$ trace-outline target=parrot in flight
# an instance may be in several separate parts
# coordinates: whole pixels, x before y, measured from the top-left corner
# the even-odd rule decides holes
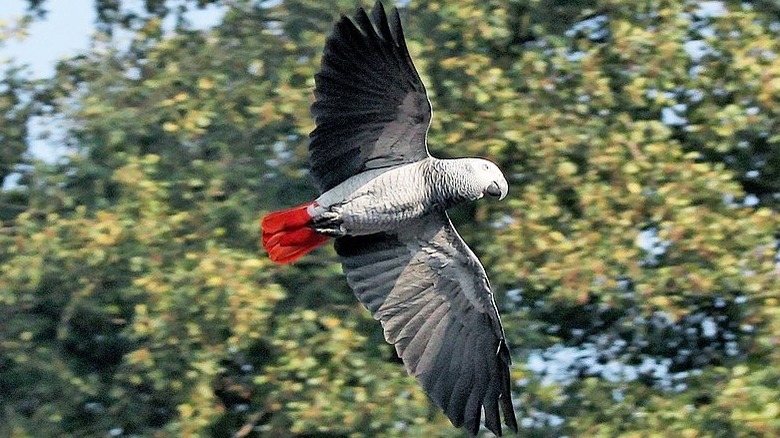
[[[487,196],[503,199],[507,195],[508,183],[496,164],[481,158],[438,159],[429,155],[426,138],[432,112],[426,90],[408,52],[397,8],[388,16],[379,1],[369,13],[360,7],[352,19],[342,15],[326,42],[319,72],[315,76],[315,100],[311,109],[317,127],[310,134],[309,159],[310,171],[322,194],[312,202],[266,215],[261,222],[263,245],[273,262],[290,263],[333,238],[348,283],[361,303],[381,322],[386,340],[394,346],[408,373],[415,377],[433,402],[446,414],[454,426],[463,428],[473,436],[479,432],[484,411],[484,425],[495,434],[501,436],[500,410],[506,426],[517,434],[518,428],[511,397],[510,352],[484,267],[454,228],[446,212],[450,207]]]

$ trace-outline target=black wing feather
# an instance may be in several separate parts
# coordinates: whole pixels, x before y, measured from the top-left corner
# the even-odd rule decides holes
[[[383,325],[385,338],[395,345],[407,371],[417,378],[428,395],[445,413],[455,426],[463,427],[474,436],[478,431],[483,410],[485,415],[485,426],[497,435],[501,434],[500,415],[503,411],[504,423],[517,433],[517,424],[511,400],[509,369],[511,361],[500,320],[484,270],[478,260],[453,228],[446,214],[436,212],[417,220],[395,234],[383,233],[365,236],[343,237],[336,240],[336,251],[340,255],[348,282],[358,298]],[[393,279],[388,276],[387,272],[398,273]]]
[[[431,109],[424,86],[413,64],[405,42],[398,11],[395,7],[388,18],[380,2],[371,10],[371,18],[362,8],[358,10],[353,20],[343,16],[336,24],[333,33],[326,42],[320,70],[315,76],[315,103],[311,106],[316,125],[310,136],[309,159],[311,172],[321,191],[328,190],[354,175],[368,169],[387,167],[418,161],[427,157],[426,135],[431,116]]]

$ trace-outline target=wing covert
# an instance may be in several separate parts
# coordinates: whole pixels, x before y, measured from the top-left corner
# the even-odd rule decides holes
[[[457,233],[445,213],[435,213],[426,216],[395,234],[377,234],[336,239],[336,249],[341,258],[348,282],[358,298],[382,324],[386,340],[394,345],[407,371],[417,378],[428,395],[445,413],[456,427],[463,427],[473,435],[478,432],[483,410],[485,415],[485,426],[497,435],[501,435],[500,410],[508,427],[517,433],[517,424],[511,400],[509,366],[511,361],[500,320],[484,269],[476,257]]]
[[[408,53],[398,11],[395,7],[388,18],[381,3],[377,2],[371,13],[371,19],[361,7],[352,20],[344,16],[336,23],[333,33],[326,41],[320,70],[315,76],[315,101],[311,109],[317,127],[310,133],[309,159],[311,172],[322,192],[329,189],[355,174],[367,169],[386,167],[417,161],[427,157],[426,136],[431,116],[431,107],[423,84]]]

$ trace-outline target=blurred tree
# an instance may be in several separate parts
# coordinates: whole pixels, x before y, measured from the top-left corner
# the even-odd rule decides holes
[[[27,149],[28,123],[35,112],[35,106],[30,96],[34,94],[34,81],[26,77],[25,69],[19,66],[11,59],[0,59],[0,69],[2,73],[0,79],[0,137],[0,186],[5,188],[0,194],[0,219],[10,219],[26,209],[26,194],[21,190],[13,190],[17,185],[24,184],[24,177],[27,173],[29,164],[24,156]],[[0,50],[8,40],[23,37],[30,22],[29,16],[0,22]]]
[[[294,267],[272,266],[257,247],[259,215],[315,196],[305,169],[311,87],[324,41],[338,13],[352,13],[352,1],[155,0],[143,3],[97,0],[99,34],[88,53],[60,62],[55,77],[34,84],[16,67],[4,69],[0,98],[3,177],[28,161],[26,124],[33,113],[65,120],[71,153],[54,165],[34,163],[16,185],[0,192],[0,435],[5,436],[453,436],[455,431],[404,372],[378,326],[351,296],[332,250],[319,250]],[[780,201],[780,22],[771,2],[473,1],[402,2],[410,49],[436,108],[429,143],[436,154],[489,156],[503,166],[513,188],[504,203],[484,203],[454,212],[460,229],[485,262],[497,293],[515,355],[515,391],[525,436],[772,436],[780,434],[780,323],[778,242]],[[224,14],[212,29],[196,30],[188,22],[188,12],[207,6]],[[30,19],[45,19],[46,1],[30,1]]]

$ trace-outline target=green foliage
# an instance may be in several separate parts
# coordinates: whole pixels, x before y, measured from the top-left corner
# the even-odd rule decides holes
[[[130,8],[130,2],[96,1],[100,32],[88,54],[60,62],[55,77],[35,83],[10,63],[0,84],[0,177],[22,172],[17,185],[0,190],[0,436],[452,436],[457,433],[404,371],[376,322],[355,302],[331,249],[318,250],[294,266],[273,266],[258,247],[258,218],[266,212],[308,200],[316,195],[305,171],[307,135],[313,126],[308,110],[319,55],[334,18],[355,6],[350,1],[160,1]],[[427,85],[435,111],[429,142],[436,156],[487,155],[501,164],[511,183],[510,196],[502,203],[483,202],[454,211],[459,228],[484,261],[496,291],[515,361],[513,376],[524,436],[756,436],[780,435],[779,271],[780,191],[780,42],[776,9],[767,2],[723,2],[706,9],[697,1],[505,1],[405,2],[404,23],[411,53]],[[28,159],[26,122],[35,113],[68,121],[65,137],[73,152],[51,166]],[[194,30],[187,25],[188,10],[217,5],[226,13],[212,30]],[[45,19],[46,1],[30,1],[30,19]],[[110,36],[120,30],[131,37],[128,45]]]
[[[6,72],[0,85],[0,111],[5,117],[0,133],[0,141],[4,146],[0,154],[0,185],[13,170],[15,166],[22,161],[22,155],[26,150],[25,139],[27,135],[27,129],[26,125],[30,112],[30,106],[22,103],[19,94],[24,82],[19,77],[20,72],[16,69],[11,69]]]

